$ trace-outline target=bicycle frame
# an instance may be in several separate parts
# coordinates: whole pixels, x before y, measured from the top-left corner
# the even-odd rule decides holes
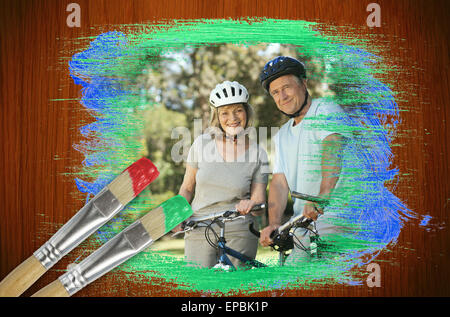
[[[237,259],[243,263],[253,267],[266,267],[268,266],[243,254],[227,246],[225,236],[225,223],[231,221],[232,221],[244,216],[239,216],[231,217],[234,213],[234,215],[238,214],[236,210],[230,210],[213,214],[213,215],[201,217],[195,217],[191,218],[186,221],[188,228],[174,234],[173,236],[182,232],[186,232],[192,230],[200,223],[207,221],[211,221],[207,228],[216,223],[220,228],[220,235],[217,241],[217,247],[219,251],[219,258],[218,262],[213,268],[231,269],[235,270],[237,268],[232,263],[228,256],[229,255]],[[265,204],[255,205],[252,211],[257,211],[265,208]],[[207,235],[207,229],[204,234]]]
[[[224,223],[218,223],[219,227],[221,228],[221,232],[220,236],[218,240],[219,254],[219,260],[215,267],[216,268],[225,268],[230,267],[235,270],[236,269],[227,255],[229,255],[241,261],[241,262],[256,268],[262,267],[266,267],[268,266],[243,254],[237,251],[226,246],[226,241],[224,233],[225,233],[225,227]]]

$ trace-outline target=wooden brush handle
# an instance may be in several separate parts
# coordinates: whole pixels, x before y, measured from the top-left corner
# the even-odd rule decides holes
[[[37,280],[46,272],[46,268],[39,262],[34,255],[32,255],[18,266],[3,279],[0,283],[0,297],[15,297],[19,296],[33,284]]]
[[[67,291],[59,280],[57,279],[34,294],[33,293],[32,297],[70,297],[69,293]]]

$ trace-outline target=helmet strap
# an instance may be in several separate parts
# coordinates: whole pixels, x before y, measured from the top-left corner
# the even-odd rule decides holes
[[[303,103],[299,110],[292,114],[288,114],[280,110],[279,111],[290,118],[294,118],[299,116],[301,112],[304,108],[306,105],[308,100],[309,94],[307,89],[305,89],[306,93],[305,94],[305,98]]]
[[[238,136],[236,135],[230,135],[224,134],[225,138],[232,141],[233,143],[237,143],[237,140]]]
[[[225,139],[232,141],[233,143],[237,143],[239,137],[240,138],[242,136],[247,134],[247,133],[246,129],[242,130],[242,131],[235,135],[228,135],[225,131],[221,130],[223,131],[223,135]]]

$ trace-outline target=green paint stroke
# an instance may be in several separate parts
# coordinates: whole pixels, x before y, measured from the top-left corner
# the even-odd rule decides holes
[[[70,64],[71,74],[77,84],[83,85],[83,97],[81,103],[90,110],[97,121],[82,128],[81,132],[88,140],[74,146],[86,155],[83,170],[76,179],[79,190],[89,195],[95,194],[126,166],[135,161],[146,150],[140,139],[143,133],[142,105],[132,83],[153,58],[157,60],[165,54],[184,50],[189,47],[217,45],[223,43],[247,46],[273,43],[294,44],[301,56],[325,60],[328,83],[341,89],[329,100],[348,107],[350,116],[338,118],[327,118],[327,128],[350,136],[344,157],[342,176],[348,180],[340,192],[336,193],[329,210],[340,213],[339,224],[348,228],[348,232],[340,236],[327,238],[332,246],[332,257],[312,260],[283,267],[277,266],[277,256],[264,260],[270,267],[264,268],[224,272],[186,266],[183,260],[164,252],[146,251],[128,261],[115,271],[137,281],[149,281],[153,278],[163,278],[183,289],[199,291],[212,295],[238,294],[285,288],[308,288],[333,283],[361,284],[356,268],[360,268],[390,244],[395,243],[404,221],[414,216],[401,202],[384,187],[384,183],[391,180],[398,172],[389,168],[392,157],[389,146],[398,120],[398,110],[391,90],[374,77],[389,73],[390,69],[379,63],[376,48],[368,48],[368,41],[359,39],[357,44],[351,39],[323,35],[320,31],[321,24],[311,22],[254,18],[245,20],[206,20],[176,21],[166,24],[121,26],[122,32],[111,32],[95,37],[87,50],[74,56]],[[152,207],[152,198],[142,195],[135,199],[116,221],[103,227],[99,232],[100,239],[107,239]],[[170,216],[166,228],[174,228]],[[312,122],[312,128],[324,128]],[[96,179],[91,183],[83,179]]]
[[[168,233],[183,221],[192,215],[193,212],[190,205],[184,197],[179,195],[177,195],[167,200],[160,205],[163,209],[165,217],[165,233]]]

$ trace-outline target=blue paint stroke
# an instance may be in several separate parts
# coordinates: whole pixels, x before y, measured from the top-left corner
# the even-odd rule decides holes
[[[84,154],[83,166],[87,167],[102,166],[110,166],[116,164],[117,150],[122,145],[118,141],[110,137],[115,129],[121,128],[115,116],[118,112],[113,101],[129,93],[121,88],[120,81],[110,73],[115,66],[117,58],[123,56],[122,52],[127,43],[125,35],[119,32],[110,32],[99,35],[91,44],[89,48],[82,52],[75,54],[69,63],[70,74],[75,83],[82,86],[81,92],[82,96],[80,103],[93,115],[96,121],[80,128],[80,133],[86,137],[99,137],[98,141],[93,143],[82,141],[72,147]],[[113,174],[102,172],[93,183],[79,178],[74,179],[80,192],[95,195],[112,180]]]
[[[86,139],[72,146],[78,151],[84,154],[85,159],[82,163],[88,172],[87,178],[97,175],[94,181],[88,181],[76,176],[75,182],[79,191],[86,194],[86,201],[95,195],[118,175],[116,166],[123,167],[123,156],[120,152],[126,147],[126,143],[119,136],[123,127],[120,119],[123,111],[117,101],[121,99],[125,100],[130,93],[120,85],[123,80],[111,71],[117,67],[117,60],[124,55],[124,50],[127,44],[127,40],[124,34],[119,32],[108,32],[98,36],[85,51],[75,54],[69,62],[70,74],[75,84],[82,85],[80,102],[97,121],[88,124],[80,128],[80,132]],[[96,239],[102,242],[109,240],[114,232],[114,225],[123,221],[123,216],[117,216],[113,221],[100,228],[97,232]]]

